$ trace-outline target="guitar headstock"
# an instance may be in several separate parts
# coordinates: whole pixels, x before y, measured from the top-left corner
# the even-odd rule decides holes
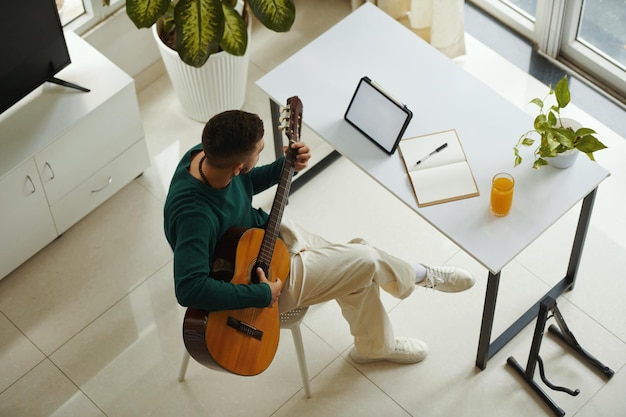
[[[287,105],[283,111],[285,114],[282,120],[281,128],[285,133],[290,143],[300,141],[300,134],[302,122],[302,117],[303,105],[301,101],[296,95],[287,99]]]

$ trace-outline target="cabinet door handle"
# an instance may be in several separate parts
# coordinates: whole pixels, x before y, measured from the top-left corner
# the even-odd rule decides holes
[[[107,182],[103,187],[93,190],[91,190],[91,193],[97,193],[102,191],[108,187],[112,182],[112,178],[113,177],[109,176]]]
[[[31,177],[27,174],[26,178],[30,184],[32,188],[30,194],[34,194],[36,191],[35,185]]]
[[[55,179],[55,174],[49,162],[47,160],[44,165],[44,169],[46,166],[49,170],[51,174],[49,180],[51,180]]]

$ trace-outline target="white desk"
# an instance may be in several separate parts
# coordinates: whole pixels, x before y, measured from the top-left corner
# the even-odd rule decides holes
[[[345,157],[349,159],[490,271],[476,366],[484,368],[488,359],[494,354],[537,315],[538,303],[534,306],[494,342],[490,343],[500,270],[584,197],[580,220],[567,276],[548,293],[555,298],[573,285],[597,186],[610,174],[599,165],[582,156],[571,169],[561,170],[547,168],[537,171],[527,165],[513,169],[513,146],[520,135],[533,125],[531,118],[376,7],[367,3],[256,82],[269,96],[273,107],[296,94],[304,103],[303,122]],[[478,197],[418,209],[399,153],[388,156],[342,119],[359,79],[365,74],[376,81],[406,104],[415,114],[404,136],[409,137],[452,129],[457,130],[481,193]],[[488,211],[491,178],[496,172],[511,171],[516,179],[515,202],[511,212],[506,218],[497,218]]]

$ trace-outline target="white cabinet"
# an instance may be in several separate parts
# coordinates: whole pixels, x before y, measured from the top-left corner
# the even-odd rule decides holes
[[[141,173],[140,169],[147,167],[147,156],[144,142],[139,142],[96,172],[56,203],[51,205],[51,210],[57,229],[61,233],[67,229],[99,205]]]
[[[3,277],[18,266],[32,254],[37,252],[57,236],[53,221],[34,161],[30,159],[17,166],[14,170],[0,179],[0,228],[1,232],[0,267],[0,277]]]
[[[49,84],[41,87],[0,116],[0,279],[6,275],[143,172],[150,165],[133,80],[73,32],[65,32],[72,63],[56,76],[91,89],[89,93]]]

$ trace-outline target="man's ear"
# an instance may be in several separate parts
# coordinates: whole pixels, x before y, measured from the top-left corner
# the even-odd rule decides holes
[[[235,176],[239,175],[243,168],[244,168],[245,164],[244,163],[241,163],[234,165],[232,171],[234,175]]]

